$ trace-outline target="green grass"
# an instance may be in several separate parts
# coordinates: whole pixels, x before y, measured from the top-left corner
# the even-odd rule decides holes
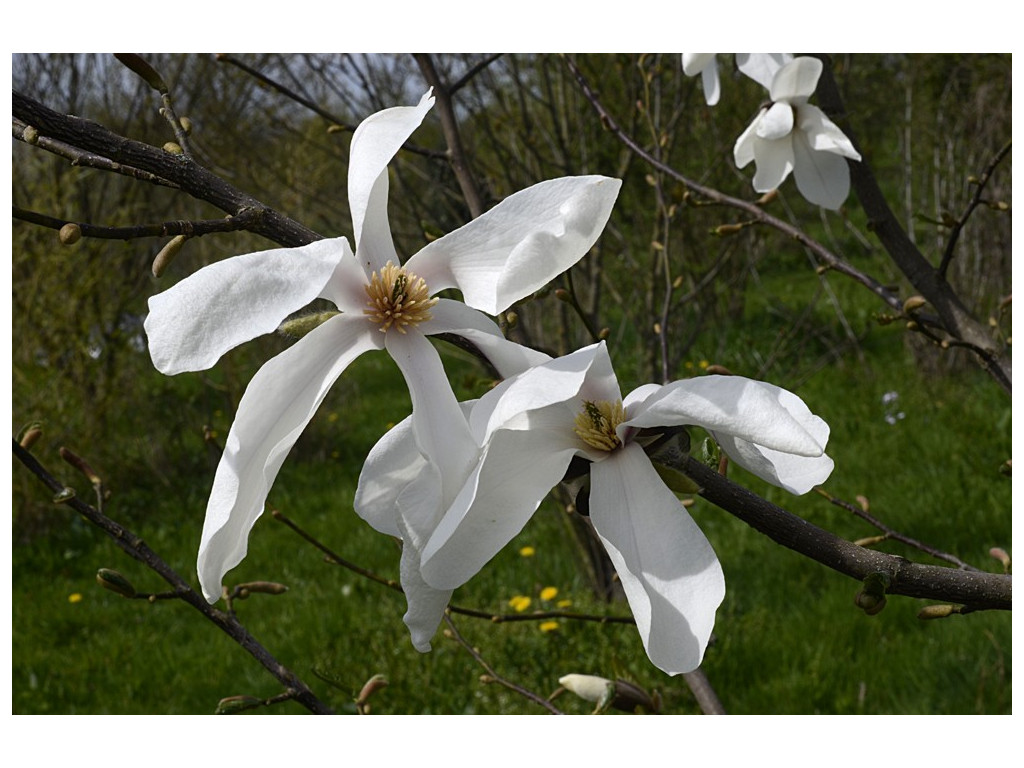
[[[699,500],[691,510],[721,556],[728,591],[703,668],[731,713],[1008,713],[1011,709],[1010,614],[990,611],[926,623],[915,618],[923,602],[894,596],[883,612],[871,618],[852,605],[857,583],[776,545],[729,515]],[[128,601],[96,586],[97,568],[117,568],[145,592],[163,589],[159,580],[63,507],[52,507],[49,533],[20,540],[13,550],[13,710],[18,713],[206,713],[228,695],[274,696],[280,687],[256,662],[183,603]],[[900,334],[878,328],[862,339],[863,361],[849,355],[824,367],[780,367],[766,378],[793,387],[831,426],[835,471],[825,489],[844,500],[867,496],[872,512],[891,526],[983,568],[999,568],[986,553],[991,546],[1010,548],[1010,481],[997,471],[1010,454],[1010,403],[975,370],[948,376],[918,374],[908,362]],[[266,515],[253,530],[248,558],[228,578],[233,582],[268,578],[291,588],[282,596],[257,595],[236,605],[240,617],[265,646],[340,711],[349,711],[363,681],[380,672],[391,684],[373,699],[375,713],[537,713],[541,708],[496,685],[480,684],[482,670],[463,648],[439,633],[430,654],[415,653],[400,618],[405,608],[402,596],[333,564],[279,522]],[[350,507],[362,457],[387,426],[409,411],[408,399],[395,367],[383,355],[361,360],[345,374],[284,466],[270,503],[341,555],[388,578],[397,578],[398,547],[358,519]],[[541,632],[536,622],[497,624],[456,615],[458,628],[500,674],[544,696],[556,689],[559,676],[573,672],[625,677],[660,693],[669,714],[698,711],[684,683],[651,667],[633,626],[562,621],[557,631]],[[576,611],[625,615],[626,604],[604,605],[592,595],[563,511],[549,501],[516,540],[454,597],[455,604],[504,614],[513,595],[531,595],[539,608],[539,589],[555,585]],[[115,487],[107,509],[115,519],[124,519],[177,570],[191,577],[212,471],[144,496]],[[733,478],[797,514],[853,540],[876,531],[815,493],[797,499],[735,469]],[[747,323],[745,347],[734,329],[728,349],[741,349],[728,363],[744,372],[756,362],[745,350],[764,350],[776,334],[768,324]],[[896,390],[903,419],[887,424],[881,395]],[[478,394],[484,382],[465,372],[454,375],[464,395]],[[886,541],[879,548],[922,562],[934,562],[925,555]],[[52,453],[38,455],[55,472],[80,487]],[[589,706],[566,695],[557,702],[571,712],[587,712]],[[305,711],[291,703],[259,711],[281,713]],[[225,432],[231,416],[219,415],[218,431]],[[518,554],[525,544],[537,549],[533,558]],[[40,485],[36,490],[33,505],[48,497]]]

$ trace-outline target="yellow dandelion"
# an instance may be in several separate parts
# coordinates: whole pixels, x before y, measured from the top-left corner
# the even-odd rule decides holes
[[[535,555],[535,548],[531,546],[523,546],[519,551],[520,556],[524,557],[531,557]]]
[[[82,594],[78,593],[73,593],[68,596],[68,602],[74,604],[80,602],[83,598]]]
[[[558,589],[552,585],[541,590],[540,595],[540,599],[545,601],[549,601],[553,599],[558,593]]]
[[[694,365],[691,361],[686,361],[684,367],[687,369],[693,369]]]
[[[566,608],[572,606],[572,600],[568,599],[562,599],[557,602],[556,605],[559,608]]]
[[[522,595],[516,595],[508,601],[509,606],[513,608],[516,612],[522,612],[528,609],[532,603],[532,599],[530,597]]]
[[[540,631],[546,633],[553,631],[558,630],[560,625],[558,621],[551,620],[540,623],[539,628]]]
[[[707,369],[710,365],[708,361],[704,359],[703,359],[699,362],[699,366],[703,371],[703,369]]]
[[[327,419],[330,424],[338,420],[339,416],[337,412],[329,412]]]

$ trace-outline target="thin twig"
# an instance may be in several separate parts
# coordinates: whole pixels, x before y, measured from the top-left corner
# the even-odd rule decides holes
[[[259,217],[258,213],[252,210],[242,211],[239,215],[218,219],[189,221],[180,220],[161,223],[123,227],[110,227],[58,218],[13,206],[12,213],[13,218],[49,228],[59,230],[68,223],[77,223],[83,237],[124,240],[148,237],[169,237],[179,235],[190,237],[199,237],[211,233],[234,232],[248,229]]]

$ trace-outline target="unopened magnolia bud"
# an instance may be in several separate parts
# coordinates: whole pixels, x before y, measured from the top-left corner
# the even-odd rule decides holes
[[[191,135],[193,127],[193,123],[190,118],[186,116],[179,117],[179,123],[184,134],[187,135]]]
[[[509,311],[505,313],[505,317],[506,323],[508,328],[514,328],[518,325],[519,315],[514,311]]]
[[[725,375],[733,375],[731,370],[723,366],[716,364],[707,365],[705,372],[706,374]]]
[[[672,286],[673,290],[679,289],[683,284],[683,278],[681,275],[676,277],[673,281]]]
[[[1001,212],[1005,212],[1010,210],[1010,205],[1004,201],[987,201],[986,204],[990,209],[996,210]]]
[[[166,142],[163,146],[163,150],[171,154],[182,155],[183,151],[180,145],[175,142]]]
[[[41,437],[43,433],[42,426],[39,422],[32,422],[24,427],[18,437],[19,445],[26,450],[30,450]]]
[[[559,678],[559,684],[584,700],[596,703],[601,701],[607,694],[609,686],[615,686],[612,680],[592,675],[570,674]]]
[[[755,200],[755,204],[764,206],[774,201],[778,197],[778,193],[777,189],[773,189],[766,193],[756,201]]]
[[[907,330],[917,330],[920,328],[919,324],[915,321],[907,321],[906,326]]]
[[[327,127],[327,133],[330,134],[341,132],[345,130],[344,126],[336,124],[333,124]]]
[[[815,270],[816,274],[820,276],[828,272],[830,268],[828,265],[819,265]]]
[[[606,327],[601,329],[597,335],[599,341],[607,340],[610,334],[610,328]]]
[[[655,335],[660,335],[662,328],[660,322],[655,322],[652,327],[652,330]]]
[[[1005,570],[1009,571],[1011,564],[1011,560],[1009,555],[1002,547],[994,547],[989,550],[990,556],[1000,561]]]
[[[163,79],[150,64],[137,54],[129,53],[114,53],[115,58],[142,78],[148,85],[162,94],[166,94],[169,90]]]
[[[888,536],[884,535],[877,535],[875,536],[867,537],[856,540],[853,543],[858,546],[863,547],[868,547],[881,542],[887,540]]]
[[[918,295],[914,295],[906,299],[903,304],[903,313],[908,314],[924,306],[929,302],[923,297]]]
[[[334,310],[325,311],[303,315],[284,322],[278,329],[278,333],[295,338],[301,338],[340,312]]]
[[[279,583],[266,581],[254,581],[240,584],[235,587],[240,592],[246,592],[246,596],[252,593],[259,593],[279,595],[288,591],[288,586]]]
[[[39,136],[39,132],[34,126],[26,126],[23,131],[22,137],[25,142],[33,145],[37,144]]]
[[[364,705],[375,692],[388,686],[389,682],[385,676],[381,674],[375,674],[364,684],[357,698],[356,703],[357,707]]]
[[[244,695],[238,695],[224,698],[219,701],[214,714],[228,714],[249,709],[260,706],[263,703],[261,699],[252,696]]]
[[[82,236],[81,227],[75,223],[67,223],[60,228],[59,233],[59,239],[62,245],[71,245],[78,242]]]
[[[723,224],[714,228],[711,232],[714,236],[723,237],[740,233],[744,228],[744,224]]]
[[[120,573],[114,570],[104,568],[100,568],[96,574],[96,580],[99,585],[108,590],[127,598],[134,598],[137,592],[133,585]]]
[[[154,276],[158,278],[162,276],[167,267],[173,260],[179,252],[188,238],[184,235],[177,235],[170,240],[160,251],[154,259],[151,269]]]
[[[947,605],[932,605],[922,608],[917,615],[917,619],[926,620],[945,618],[961,611],[955,606],[946,604]]]
[[[572,303],[572,298],[570,293],[566,289],[560,288],[555,290],[555,297],[560,301],[568,303]]]
[[[664,245],[657,241],[652,241],[651,244],[652,249],[656,251],[664,251]]]
[[[86,461],[65,447],[59,449],[59,456],[67,463],[79,471],[89,480],[92,485],[96,486],[102,483],[101,479],[98,475]]]
[[[870,506],[869,500],[866,496],[858,494],[855,498],[864,513],[869,512]]]

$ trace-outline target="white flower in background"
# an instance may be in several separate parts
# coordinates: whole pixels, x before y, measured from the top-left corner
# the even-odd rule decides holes
[[[724,576],[711,545],[655,469],[638,439],[642,429],[696,424],[709,430],[736,462],[769,481],[801,494],[828,477],[833,461],[823,454],[829,428],[797,396],[771,385],[738,377],[711,376],[637,388],[623,400],[603,342],[535,367],[498,385],[470,407],[469,426],[481,455],[462,487],[449,490],[418,463],[400,434],[409,425],[399,425],[375,447],[361,477],[356,510],[381,530],[405,527],[402,538],[419,568],[419,574],[402,573],[420,586],[411,596],[408,618],[415,615],[414,643],[425,651],[451,591],[467,581],[521,530],[547,493],[562,479],[574,456],[590,460],[589,516],[617,571],[651,662],[672,675],[698,667],[724,594]]]
[[[769,87],[772,104],[762,109],[736,142],[734,149],[735,162],[740,169],[754,160],[757,169],[752,183],[757,192],[765,192],[778,188],[790,173],[794,174],[799,191],[810,202],[834,210],[840,207],[848,195],[850,182],[847,158],[860,161],[861,157],[847,137],[819,108],[807,103],[808,98],[813,94],[822,71],[822,61],[811,57],[798,57],[778,66],[772,75]],[[751,76],[761,82],[778,61],[761,58]]]
[[[706,102],[710,106],[716,105],[720,97],[720,82],[717,55],[713,53],[682,53],[682,66],[685,76],[692,77],[700,73]]]
[[[267,494],[287,454],[339,375],[363,352],[386,349],[399,366],[409,386],[413,407],[412,431],[420,451],[436,463],[441,475],[463,474],[475,458],[467,435],[451,434],[466,424],[428,335],[447,332],[462,335],[476,344],[505,376],[548,358],[506,341],[495,324],[478,310],[494,315],[533,292],[580,259],[591,247],[605,225],[622,182],[600,176],[568,177],[546,181],[514,194],[471,223],[429,244],[402,264],[393,245],[387,213],[388,163],[427,114],[434,101],[429,91],[416,106],[388,109],[370,116],[356,129],[351,142],[348,189],[356,247],[354,254],[344,237],[298,247],[257,252],[214,263],[150,300],[146,330],[155,367],[167,374],[206,369],[237,345],[277,328],[285,318],[318,297],[332,301],[341,310],[263,366],[252,379],[240,403],[213,483],[199,552],[197,569],[205,596],[212,602],[220,596],[222,576],[245,557],[249,531],[262,513]],[[461,290],[465,303],[432,297],[440,290],[453,287]]]
[[[793,55],[786,53],[738,53],[735,55],[737,67],[741,73],[761,84],[767,90],[771,89],[773,77],[780,68],[793,60]]]

